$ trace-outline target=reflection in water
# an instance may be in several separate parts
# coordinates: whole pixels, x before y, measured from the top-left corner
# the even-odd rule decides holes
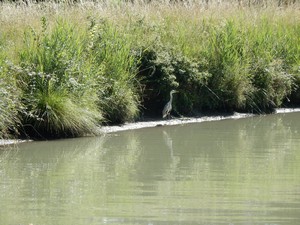
[[[166,132],[168,131],[163,130],[163,137],[166,145],[170,151],[170,155],[172,159],[174,155],[173,152],[173,143],[172,139],[168,133]]]
[[[41,224],[52,225],[79,224],[232,224],[296,224],[300,219],[299,213],[300,203],[300,144],[299,131],[300,127],[299,112],[290,114],[272,115],[236,120],[228,120],[178,126],[167,126],[115,133],[100,137],[41,142],[23,143],[13,149],[0,151],[0,224]]]

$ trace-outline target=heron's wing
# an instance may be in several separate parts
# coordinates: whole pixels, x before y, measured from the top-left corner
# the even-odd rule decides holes
[[[162,113],[164,119],[167,115],[168,115],[172,108],[171,102],[169,101],[164,107]]]

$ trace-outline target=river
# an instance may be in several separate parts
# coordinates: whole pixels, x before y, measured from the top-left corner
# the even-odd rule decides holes
[[[132,225],[153,225],[228,224],[295,225],[300,223],[300,112],[295,112],[237,119],[229,119],[218,121],[209,121],[198,123],[155,127],[109,133],[100,137],[95,137],[23,143],[0,150],[0,225],[88,225],[109,224]]]

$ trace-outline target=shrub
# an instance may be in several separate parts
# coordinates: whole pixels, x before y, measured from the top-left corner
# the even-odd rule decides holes
[[[8,67],[2,54],[1,49],[0,50],[0,138],[8,138],[12,133],[17,134],[17,128],[20,124],[18,114],[21,109],[21,105],[19,95],[20,97],[20,92],[16,85],[15,81],[14,81],[13,77],[8,76]]]
[[[165,46],[160,43],[147,48],[143,52],[141,59],[140,73],[139,74],[141,84],[144,89],[143,105],[144,105],[146,113],[160,114],[164,104],[170,99],[169,94],[172,89],[178,90],[179,92],[174,99],[174,108],[177,113],[192,114],[201,109],[204,104],[203,93],[208,88],[206,85],[210,75],[207,70],[207,63],[204,61],[195,61],[185,56],[179,51],[173,48]]]
[[[260,112],[269,112],[274,110],[274,108],[279,107],[285,99],[285,98],[291,94],[293,88],[294,80],[293,76],[286,71],[283,67],[283,62],[279,60],[276,60],[267,64],[263,61],[260,61],[253,65],[256,66],[252,68],[253,78],[252,82],[254,87],[254,91],[250,99],[251,100],[249,104],[253,107],[255,111]]]
[[[214,94],[209,97],[210,101],[207,105],[208,108],[222,110],[240,110],[244,108],[246,104],[247,96],[251,90],[251,85],[248,66],[247,47],[246,39],[247,35],[244,30],[241,29],[238,24],[230,20],[220,25],[212,25],[207,31],[211,37],[206,48],[203,52],[204,57],[208,63],[208,72],[212,75],[208,82],[208,86]]]
[[[20,54],[21,68],[14,68],[19,86],[22,90],[22,99],[25,109],[22,114],[22,124],[24,124],[24,131],[31,136],[44,137],[56,137],[77,136],[89,133],[94,133],[98,124],[102,117],[100,112],[97,108],[97,100],[93,86],[88,85],[91,83],[90,78],[85,75],[85,65],[83,61],[84,38],[79,31],[69,24],[59,21],[50,33],[48,33],[46,21],[43,17],[43,26],[42,33],[38,34],[32,29],[25,33],[25,45]]]
[[[99,106],[107,122],[112,123],[121,123],[132,120],[137,117],[139,110],[139,94],[137,90],[138,83],[135,77],[137,72],[137,63],[138,59],[132,50],[132,44],[134,40],[131,40],[119,31],[115,25],[104,20],[102,20],[98,23],[92,20],[89,30],[89,44],[88,53],[90,62],[93,66],[93,70],[99,70],[93,75],[97,89],[97,93],[99,100]]]

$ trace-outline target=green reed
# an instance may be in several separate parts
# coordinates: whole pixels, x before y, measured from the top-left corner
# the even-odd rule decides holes
[[[8,76],[9,70],[7,65],[5,61],[5,57],[0,44],[0,138],[9,138],[11,133],[17,133],[17,126],[20,125],[18,115],[20,109],[21,111],[21,105],[19,97],[20,91],[17,87],[13,78],[13,77]]]
[[[98,99],[92,85],[93,81],[85,74],[84,50],[85,46],[83,33],[70,24],[60,20],[56,24],[51,31],[48,31],[46,18],[42,17],[42,28],[41,32],[37,32],[33,29],[29,29],[25,31],[24,40],[24,48],[19,52],[21,65],[13,67],[18,84],[22,91],[22,99],[25,109],[22,114],[23,131],[31,136],[35,136],[39,138],[48,137],[53,137],[76,136],[88,133],[95,133],[97,126],[102,119],[101,111],[97,107],[97,103]]]
[[[179,115],[194,115],[204,110],[227,111],[269,112],[285,104],[299,102],[300,29],[297,5],[281,8],[273,5],[266,8],[256,7],[242,8],[232,4],[202,6],[194,2],[184,2],[176,4],[154,2],[150,4],[142,2],[134,4],[119,1],[93,4],[87,1],[77,5],[56,4],[51,2],[44,5],[15,6],[5,3],[1,5],[1,51],[1,88],[11,94],[1,96],[0,109],[19,117],[22,125],[17,126],[12,117],[0,121],[0,129],[4,134],[7,127],[12,126],[21,133],[37,137],[55,137],[80,136],[89,133],[97,133],[97,126],[104,123],[121,123],[133,120],[143,114],[160,115],[163,106],[169,97],[169,91],[173,89],[180,90],[174,100],[174,111]],[[11,90],[7,86],[16,87],[16,93]],[[11,17],[15,12],[19,17]],[[6,107],[8,100],[11,107]]]
[[[94,72],[90,75],[95,79],[99,101],[99,107],[103,112],[107,123],[121,123],[132,120],[136,117],[138,113],[139,99],[136,87],[138,82],[134,79],[137,72],[137,59],[132,51],[133,41],[119,31],[116,26],[107,20],[92,20],[89,29],[89,33],[88,60],[94,68]]]
[[[176,76],[175,82],[180,81],[177,85],[179,89],[183,89],[178,98],[183,98],[178,104],[179,111],[188,109],[197,111],[205,109],[214,110],[243,110],[255,112],[266,112],[271,111],[276,107],[280,107],[297,88],[296,80],[299,76],[299,23],[287,13],[278,12],[275,7],[275,17],[272,11],[265,10],[256,12],[236,10],[239,15],[228,15],[224,13],[220,16],[206,18],[199,15],[196,19],[194,14],[189,15],[185,12],[179,15],[170,13],[165,15],[163,24],[159,29],[160,36],[156,39],[161,40],[163,46],[172,46],[169,50],[165,50],[163,54],[169,54],[162,63],[160,56],[150,60],[156,69],[156,76],[169,77]],[[191,62],[189,68],[195,68],[188,72],[184,65],[177,65],[183,56]],[[175,87],[170,79],[169,90]],[[181,80],[183,79],[193,83],[187,84]],[[197,76],[199,82],[194,81]],[[185,109],[179,109],[184,105]],[[179,66],[181,70],[175,69]]]

